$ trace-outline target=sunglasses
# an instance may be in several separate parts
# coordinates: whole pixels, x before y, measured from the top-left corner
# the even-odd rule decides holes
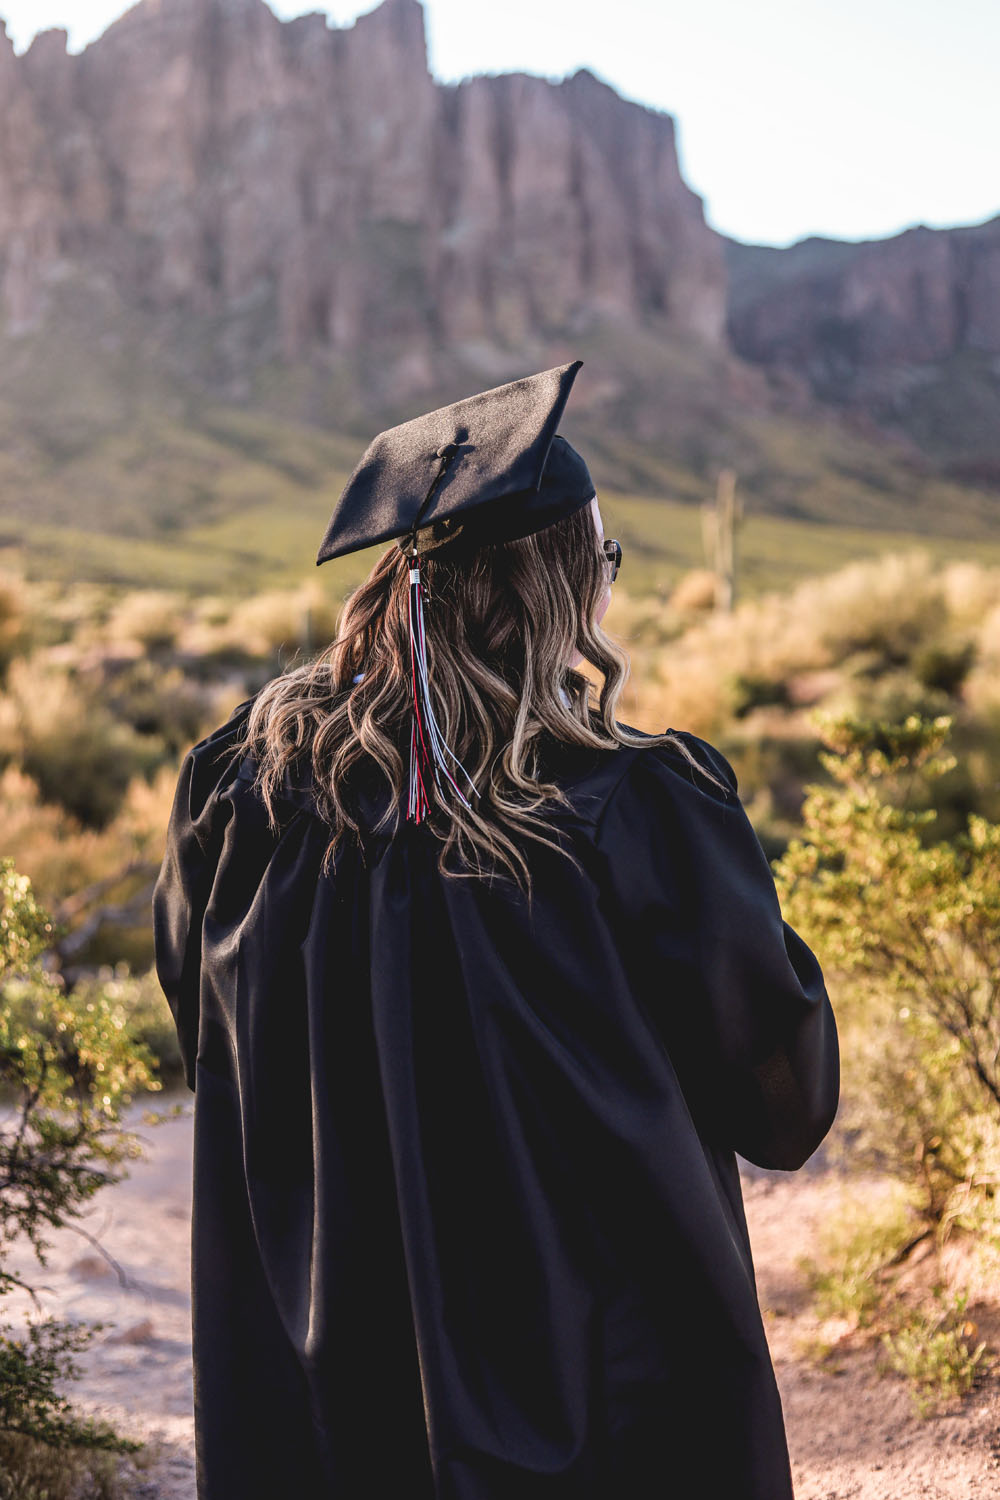
[[[602,544],[605,557],[611,566],[611,583],[615,581],[621,565],[623,551],[621,543],[615,539],[604,539]]]

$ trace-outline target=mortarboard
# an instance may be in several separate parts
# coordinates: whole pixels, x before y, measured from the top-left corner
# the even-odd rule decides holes
[[[455,775],[462,776],[472,796],[477,789],[445,741],[434,716],[424,634],[425,593],[421,577],[421,557],[428,552],[464,553],[489,542],[512,540],[535,533],[582,508],[593,499],[596,489],[583,459],[556,431],[582,360],[578,360],[474,395],[386,430],[371,442],[340,496],[319,549],[316,564],[392,539],[410,555],[409,625],[411,654],[411,728],[408,820],[419,823],[428,815],[431,784],[443,795],[449,787],[466,807],[470,805]]]
[[[438,550],[460,538],[462,549],[491,541],[509,540],[536,532],[589,503],[596,491],[584,460],[556,431],[581,361],[577,361],[479,393],[386,430],[373,439],[340,496],[317,555],[317,564],[368,546],[397,539],[406,550]]]

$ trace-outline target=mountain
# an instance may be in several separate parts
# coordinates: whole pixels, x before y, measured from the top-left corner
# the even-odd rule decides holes
[[[887,239],[851,243],[813,237],[782,250],[727,241],[728,335],[737,354],[768,370],[777,399],[793,406],[809,405],[810,398],[853,415],[939,459],[947,473],[1000,485],[1000,216],[979,225],[939,231],[919,226]]]
[[[585,360],[564,431],[583,445],[601,486],[698,502],[724,464],[737,467],[749,508],[854,525],[981,537],[998,509],[987,440],[970,446],[941,401],[934,409],[952,437],[930,444],[882,398],[883,356],[859,337],[849,380],[828,350],[841,336],[822,309],[829,300],[852,317],[851,245],[773,252],[726,243],[706,225],[701,201],[680,177],[673,119],[624,99],[586,70],[558,83],[517,73],[441,85],[430,76],[419,0],[389,0],[345,29],[314,13],[281,23],[262,0],[140,0],[79,55],[68,54],[64,30],[40,32],[22,57],[0,36],[0,483],[7,520],[0,541],[72,548],[83,532],[153,538],[302,493],[335,489],[373,429],[482,387],[578,356]],[[978,330],[1000,315],[986,258]],[[900,331],[924,319],[930,291],[893,312]],[[934,359],[990,361],[989,348],[962,344]],[[887,307],[896,272],[883,274]],[[968,380],[989,388],[978,364]]]
[[[427,70],[422,7],[414,0],[389,0],[345,30],[331,29],[319,13],[281,23],[262,0],[141,0],[79,56],[67,55],[65,31],[41,32],[21,59],[0,48],[0,85],[7,149],[0,160],[0,306],[10,332],[27,331],[44,320],[50,287],[68,261],[91,266],[118,296],[154,314],[192,315],[228,330],[219,347],[191,352],[199,372],[238,391],[248,365],[271,357],[294,363],[311,352],[362,357],[371,377],[369,399],[404,394],[432,379],[435,351],[473,343],[515,349],[610,318],[637,325],[651,313],[670,329],[722,348],[725,317],[724,252],[678,169],[673,120],[623,100],[586,71],[556,85],[525,75],[474,78],[457,86],[436,85]]]

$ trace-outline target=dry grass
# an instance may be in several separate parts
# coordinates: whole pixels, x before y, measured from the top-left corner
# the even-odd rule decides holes
[[[632,655],[641,728],[657,730],[670,723],[709,737],[723,732],[756,693],[758,701],[801,703],[820,701],[839,709],[853,694],[853,681],[859,669],[874,674],[906,666],[921,648],[940,643],[953,651],[968,642],[974,662],[967,679],[970,711],[1000,705],[1000,568],[964,561],[936,565],[927,549],[916,548],[853,564],[830,574],[806,579],[788,593],[773,592],[741,603],[729,614],[704,609],[705,581],[695,572],[664,604],[617,595],[605,623]]]

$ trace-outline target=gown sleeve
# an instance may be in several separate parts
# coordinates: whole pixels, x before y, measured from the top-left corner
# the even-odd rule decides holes
[[[669,746],[641,750],[605,808],[597,839],[607,865],[614,919],[623,935],[623,960],[651,1026],[667,1050],[693,1117],[706,1138],[764,1168],[796,1170],[808,1159],[830,1129],[839,1105],[840,1065],[836,1023],[819,962],[808,946],[783,919],[770,864],[739,798],[735,772],[721,752],[691,733],[681,735],[696,759],[727,785],[718,787]]]
[[[249,698],[235,709],[227,722],[187,752],[180,769],[167,830],[165,853],[153,891],[152,904],[155,970],[176,1025],[187,1087],[194,1091],[199,1028],[202,924],[212,888],[231,807],[219,801],[219,792],[235,775],[239,763],[232,753],[238,732],[242,729],[253,700]]]

